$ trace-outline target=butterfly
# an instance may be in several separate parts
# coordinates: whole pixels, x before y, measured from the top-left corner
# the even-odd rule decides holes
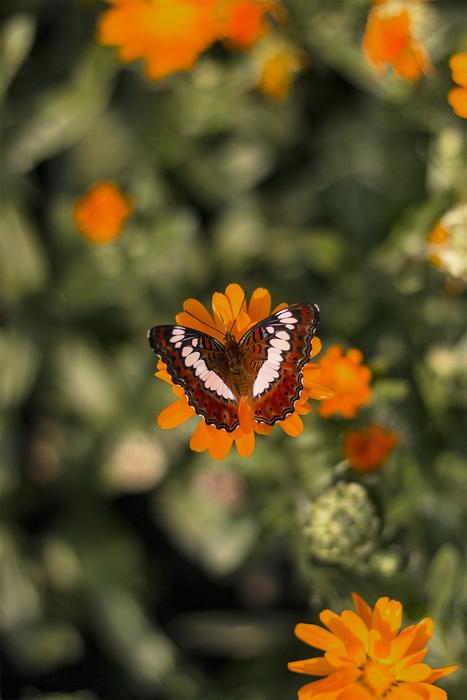
[[[309,361],[312,339],[319,324],[319,307],[314,304],[293,304],[276,312],[247,330],[239,342],[229,331],[225,334],[223,343],[209,335],[182,325],[162,325],[153,327],[148,333],[149,345],[164,362],[173,383],[182,387],[190,404],[206,423],[230,432],[239,426],[238,408],[241,399],[248,401],[254,421],[271,425],[291,414],[303,388],[302,368]]]

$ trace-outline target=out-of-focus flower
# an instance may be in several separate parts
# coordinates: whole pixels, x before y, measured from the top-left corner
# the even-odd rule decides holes
[[[194,477],[194,487],[198,490],[211,501],[228,510],[233,511],[238,510],[244,499],[244,482],[241,476],[236,472],[221,466],[208,466],[197,471]]]
[[[250,327],[286,305],[281,303],[271,313],[271,298],[268,290],[260,288],[254,290],[249,303],[236,315],[245,300],[244,290],[237,284],[229,284],[224,293],[215,292],[212,298],[213,315],[196,299],[188,299],[183,306],[184,310],[176,316],[176,323],[211,334],[222,342],[227,331],[231,332],[238,341]],[[234,442],[239,453],[243,458],[251,455],[255,446],[255,433],[268,436],[274,427],[250,419],[245,419],[240,406],[239,413],[240,425],[232,432],[209,425],[202,419],[191,437],[190,446],[194,451],[201,452],[207,450],[212,458],[222,460],[228,455]],[[331,388],[321,385],[319,364],[308,362],[303,369],[303,390],[294,407],[293,413],[277,423],[289,436],[296,437],[303,431],[304,427],[301,417],[311,411],[310,399],[322,400],[334,394]],[[170,384],[173,392],[179,398],[162,411],[157,418],[158,425],[165,430],[177,427],[195,415],[195,410],[189,404],[182,388],[173,384],[164,364],[160,359],[157,366],[156,377]],[[311,358],[318,354],[322,345],[316,336],[313,340]]]
[[[431,684],[458,669],[455,665],[433,669],[423,661],[428,651],[426,645],[433,632],[434,624],[431,618],[425,618],[400,632],[403,608],[399,601],[384,597],[378,599],[373,609],[357,594],[352,593],[356,611],[344,610],[340,616],[329,609],[320,612],[320,620],[327,629],[313,624],[299,623],[295,629],[296,636],[310,646],[324,651],[325,655],[288,663],[289,669],[295,672],[324,678],[312,682],[302,687],[298,692],[299,700],[404,700],[447,700],[447,692]]]
[[[453,278],[460,281],[464,284],[467,283],[467,204],[461,204],[449,210],[437,223],[431,231],[428,237],[428,244],[427,249],[429,262],[436,267],[446,270]]]
[[[423,23],[424,5],[424,0],[375,0],[369,14],[363,41],[363,50],[368,60],[376,71],[381,72],[389,65],[400,78],[410,81],[417,81],[423,73],[428,76],[432,75],[433,69],[429,55],[417,36]]]
[[[371,377],[371,371],[367,366],[362,365],[363,355],[358,349],[351,348],[344,354],[339,346],[335,345],[330,347],[326,354],[321,359],[318,365],[321,369],[320,382],[334,390],[334,395],[321,402],[319,409],[320,415],[326,418],[339,412],[345,419],[354,417],[358,408],[369,400],[371,395],[370,385]]]
[[[303,69],[307,63],[304,53],[292,44],[282,41],[273,40],[261,42],[258,61],[260,68],[260,73],[257,87],[263,93],[278,101],[282,101],[286,99],[289,93],[292,82],[296,73]]]
[[[106,243],[118,237],[126,220],[132,211],[133,206],[129,198],[124,195],[115,184],[108,182],[99,182],[94,184],[85,196],[77,201],[74,211],[74,218],[77,228],[84,237],[95,243]]]
[[[395,433],[385,431],[380,425],[372,425],[362,430],[354,431],[347,433],[344,439],[344,448],[346,456],[355,470],[362,472],[370,472],[376,470],[387,458],[397,443],[398,439]]]
[[[452,73],[452,79],[459,86],[451,90],[448,94],[448,101],[456,114],[460,117],[467,119],[467,52],[461,52],[453,55],[449,62]]]
[[[165,475],[167,466],[165,454],[159,444],[154,440],[147,437],[144,433],[135,431],[125,435],[117,442],[104,466],[102,477],[105,485],[112,489],[124,492],[140,492],[148,490],[157,485]]]
[[[340,482],[329,488],[303,507],[302,513],[303,529],[309,554],[324,563],[340,565],[350,568],[357,566],[368,556],[375,547],[380,523],[378,516],[365,488],[359,484]]]
[[[249,48],[270,30],[265,15],[277,5],[277,0],[176,0],[106,0],[113,6],[101,16],[98,31],[98,40],[104,45],[118,47],[119,60],[127,62],[139,59],[144,60],[148,77],[153,80],[157,80],[177,71],[190,69],[200,54],[217,40],[227,40],[239,48]]]

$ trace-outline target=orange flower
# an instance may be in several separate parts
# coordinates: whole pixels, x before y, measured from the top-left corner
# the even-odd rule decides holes
[[[222,341],[226,332],[230,330],[238,341],[248,329],[264,318],[286,306],[282,303],[271,312],[271,298],[268,290],[260,288],[254,290],[248,305],[244,305],[237,317],[237,313],[245,298],[243,290],[238,284],[229,284],[224,293],[215,292],[212,298],[213,315],[197,299],[189,299],[184,302],[184,310],[176,315],[176,323],[207,333]],[[191,449],[198,452],[208,451],[212,458],[221,460],[227,457],[234,442],[239,453],[243,458],[251,455],[255,446],[255,434],[269,435],[274,427],[256,421],[250,414],[249,407],[241,403],[238,412],[240,424],[232,433],[209,424],[202,419],[191,436],[190,445]],[[320,383],[320,368],[316,363],[308,362],[303,369],[303,390],[291,414],[277,424],[290,436],[296,437],[305,429],[301,417],[312,410],[309,402],[311,398],[321,400],[331,396],[333,391]],[[172,386],[172,391],[178,398],[158,415],[157,421],[162,429],[173,429],[196,415],[194,409],[189,404],[182,388],[173,384],[164,363],[159,359],[156,376]],[[319,339],[314,337],[311,358],[320,352],[321,345]],[[209,326],[218,330],[214,331]]]
[[[264,15],[275,4],[274,0],[264,1],[252,0],[167,0],[106,0],[113,6],[101,16],[98,29],[98,41],[104,45],[118,47],[119,60],[126,62],[141,59],[145,61],[147,76],[154,81],[177,71],[190,69],[201,53],[217,40],[228,39],[241,48],[248,48],[269,30]]]
[[[455,665],[434,669],[422,662],[428,650],[425,645],[432,635],[434,624],[429,617],[400,631],[403,607],[399,601],[383,597],[378,599],[373,609],[354,592],[353,597],[356,613],[351,610],[344,610],[340,616],[330,610],[321,611],[320,618],[326,629],[314,624],[299,623],[295,629],[296,636],[307,644],[325,652],[323,656],[288,663],[289,669],[295,672],[324,678],[305,685],[298,692],[299,700],[404,700],[447,700],[447,692],[431,684],[458,669]]]
[[[390,432],[386,432],[381,426],[373,425],[365,429],[347,433],[344,440],[344,447],[345,453],[353,468],[358,471],[365,472],[373,471],[386,460],[390,453],[397,443],[398,439],[396,434]]]
[[[457,53],[452,56],[449,63],[451,68],[453,81],[460,86],[453,89],[448,93],[448,101],[457,115],[463,118],[467,118],[467,52],[462,53]]]
[[[467,280],[467,238],[465,234],[467,226],[467,204],[461,203],[446,212],[432,229],[428,237],[427,253],[429,262],[436,267],[446,270],[453,280],[457,280],[464,285]]]
[[[344,418],[351,418],[355,416],[357,408],[370,400],[371,392],[369,385],[371,380],[371,372],[369,368],[361,364],[363,357],[361,352],[354,348],[348,350],[345,355],[338,345],[330,347],[319,363],[321,369],[320,382],[334,389],[334,395],[326,399],[320,404],[319,409],[321,416],[327,418],[336,413],[340,413]]]
[[[83,236],[94,243],[106,243],[113,240],[119,236],[125,221],[133,209],[130,199],[123,195],[115,184],[108,182],[99,182],[94,184],[86,195],[77,201],[74,211],[74,219],[77,227]]]
[[[432,72],[432,65],[429,56],[424,47],[414,36],[414,31],[421,9],[423,0],[406,0],[402,2],[395,0],[380,1],[375,3],[369,14],[363,41],[363,50],[368,60],[377,72],[382,72],[388,64],[400,78],[410,81],[417,81],[423,72],[428,77]]]
[[[284,42],[280,42],[274,41],[263,51],[260,60],[261,64],[260,75],[257,87],[260,91],[278,101],[282,101],[287,98],[294,75],[302,69],[306,63],[303,53],[295,47]],[[261,42],[264,44],[269,42]]]

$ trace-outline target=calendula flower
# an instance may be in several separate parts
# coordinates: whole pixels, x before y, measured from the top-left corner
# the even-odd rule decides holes
[[[309,553],[323,563],[344,566],[349,569],[357,566],[368,556],[375,547],[380,524],[378,516],[365,488],[361,484],[340,482],[326,490],[302,507],[303,531]]]
[[[450,60],[449,64],[452,72],[452,79],[459,86],[451,90],[448,94],[448,101],[456,114],[460,117],[467,119],[467,52],[461,52],[453,55]]]
[[[369,14],[363,41],[363,50],[368,60],[376,71],[381,72],[389,65],[400,78],[410,81],[417,81],[423,72],[428,77],[432,72],[432,64],[426,49],[417,37],[419,28],[423,25],[424,0],[376,0]]]
[[[223,342],[225,334],[230,331],[238,342],[246,331],[264,318],[286,306],[282,303],[271,312],[271,299],[269,291],[261,288],[255,289],[248,304],[242,288],[237,284],[229,284],[224,293],[214,292],[212,299],[212,314],[197,299],[188,299],[183,306],[184,310],[176,315],[176,324],[189,327],[210,335]],[[255,445],[255,434],[266,435],[270,434],[274,427],[254,420],[247,404],[241,401],[238,410],[240,425],[231,432],[208,425],[202,418],[190,439],[190,449],[199,452],[208,451],[212,458],[222,460],[228,455],[234,443],[239,454],[245,458],[253,452]],[[290,436],[295,437],[301,434],[304,428],[302,417],[311,411],[310,399],[325,399],[332,395],[332,390],[321,384],[319,364],[308,362],[303,369],[303,389],[299,398],[295,403],[293,412],[277,424]],[[162,429],[173,429],[196,415],[194,408],[190,406],[183,390],[180,386],[174,385],[163,362],[159,359],[156,376],[171,385],[173,393],[178,397],[176,401],[164,409],[156,419]],[[321,345],[319,340],[316,336],[313,340],[311,358],[320,352]]]
[[[370,472],[375,470],[386,460],[398,441],[397,434],[385,431],[380,425],[371,425],[364,429],[347,433],[344,439],[344,448],[345,454],[354,469],[361,472]]]
[[[278,101],[282,101],[287,98],[294,77],[306,64],[304,53],[288,42],[271,39],[273,40],[261,42],[258,58],[258,62],[260,67],[260,74],[257,86],[260,91]]]
[[[363,355],[359,350],[354,348],[350,349],[344,354],[339,346],[335,345],[330,347],[319,363],[321,369],[320,382],[334,390],[334,394],[320,403],[319,409],[320,415],[326,418],[339,412],[345,419],[354,417],[358,408],[369,400],[371,395],[370,385],[371,377],[371,371],[367,366],[362,365]]]
[[[427,250],[429,262],[436,267],[446,270],[453,278],[463,283],[467,283],[467,204],[461,204],[449,210],[437,223],[429,234]]]
[[[101,16],[98,28],[98,41],[104,45],[117,47],[120,61],[127,62],[139,59],[144,59],[148,79],[157,80],[177,71],[190,69],[200,54],[216,41],[226,39],[241,48],[248,48],[269,31],[265,15],[275,3],[273,0],[163,0],[106,0],[112,7]]]
[[[320,620],[327,629],[313,624],[299,623],[295,629],[296,636],[307,644],[325,652],[323,656],[288,663],[289,670],[307,675],[323,677],[304,686],[297,692],[300,700],[447,700],[447,692],[431,684],[458,669],[456,665],[433,669],[423,661],[428,651],[426,645],[433,632],[434,624],[431,618],[426,618],[400,631],[403,607],[399,601],[384,597],[378,599],[373,609],[357,594],[352,594],[356,611],[344,610],[340,616],[329,609],[320,612]]]
[[[74,211],[74,218],[77,228],[84,237],[95,243],[106,243],[118,237],[128,216],[132,213],[133,206],[130,199],[121,192],[116,185],[111,182],[99,182],[94,184],[85,196],[77,201]]]

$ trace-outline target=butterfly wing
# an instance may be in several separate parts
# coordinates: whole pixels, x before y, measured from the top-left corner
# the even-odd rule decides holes
[[[207,423],[231,432],[238,426],[237,401],[234,394],[228,385],[228,366],[223,345],[211,336],[183,326],[155,326],[148,332],[148,339],[151,347],[162,359],[173,382],[183,388],[189,404],[193,407],[196,413],[202,416]]]
[[[291,414],[303,388],[302,368],[309,361],[312,339],[319,322],[319,308],[313,304],[294,304],[279,311],[259,323],[248,331],[240,341],[240,345],[246,352],[246,367],[249,374],[254,378],[252,390],[251,404],[255,420],[271,425]]]

